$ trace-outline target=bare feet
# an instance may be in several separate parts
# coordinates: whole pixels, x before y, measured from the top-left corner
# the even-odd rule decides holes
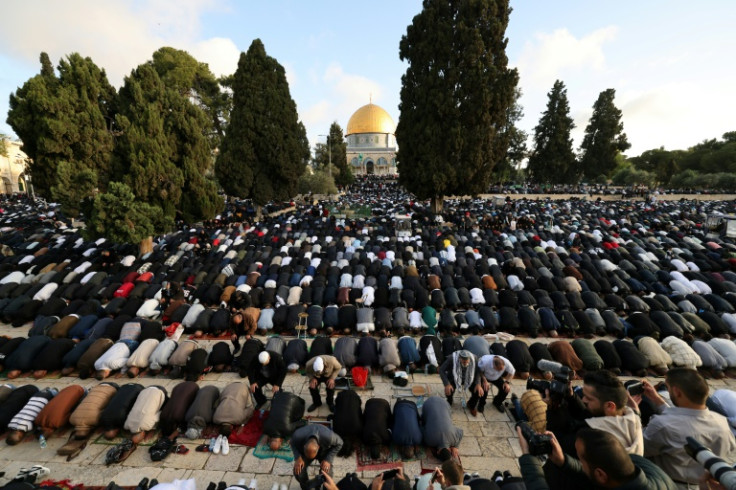
[[[36,379],[40,379],[46,376],[47,372],[46,370],[37,370],[33,372],[33,377]]]
[[[15,379],[19,377],[22,374],[21,371],[17,370],[13,370],[8,372],[7,377],[9,379]]]
[[[62,376],[69,376],[73,372],[75,368],[73,367],[65,367],[67,368],[63,368],[61,372]]]
[[[145,433],[146,432],[142,431],[132,435],[131,439],[134,444],[138,444],[142,442],[145,436]]]
[[[110,440],[114,439],[118,434],[120,429],[116,428],[112,428],[114,429],[109,429],[104,432],[103,433],[103,437],[104,435],[105,439]]]

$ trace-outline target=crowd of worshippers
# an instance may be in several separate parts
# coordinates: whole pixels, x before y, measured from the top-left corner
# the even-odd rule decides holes
[[[50,210],[24,202],[4,202],[0,223],[0,320],[18,327],[31,323],[28,336],[0,339],[0,365],[11,379],[30,371],[38,379],[52,372],[104,379],[118,369],[135,378],[143,369],[197,381],[208,371],[234,370],[244,377],[253,369],[256,334],[291,334],[303,323],[314,338],[309,350],[304,339],[269,338],[265,351],[281,354],[285,366],[297,370],[332,352],[331,334],[342,334],[333,347],[342,370],[354,365],[380,369],[387,373],[424,367],[441,375],[449,402],[458,386],[472,385],[468,407],[481,413],[492,384],[505,395],[508,373],[492,380],[483,373],[503,363],[521,377],[539,372],[539,360],[556,361],[574,371],[664,375],[670,367],[692,367],[709,377],[724,377],[736,366],[736,346],[731,338],[736,331],[736,248],[732,239],[710,235],[705,225],[709,214],[734,212],[734,202],[650,202],[565,200],[505,201],[501,206],[485,200],[448,201],[445,213],[436,215],[389,180],[361,179],[341,197],[340,205],[370,207],[371,217],[345,218],[329,213],[327,202],[300,204],[294,211],[258,221],[244,219],[237,206],[229,206],[216,220],[155,237],[153,251],[137,257],[137,245],[85,240],[77,228],[69,228]],[[525,335],[528,339],[462,345],[481,334]],[[411,236],[398,236],[396,215],[406,216],[411,222]],[[546,345],[533,340],[540,335],[576,337]],[[617,338],[612,342],[592,337],[606,334]],[[220,338],[210,348],[201,338]],[[313,394],[312,406],[322,403]],[[474,368],[461,367],[468,360]]]

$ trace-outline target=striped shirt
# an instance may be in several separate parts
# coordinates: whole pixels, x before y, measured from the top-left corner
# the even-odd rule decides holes
[[[29,399],[25,406],[13,418],[8,425],[8,430],[17,430],[25,432],[30,432],[34,427],[34,422],[39,413],[56,394],[58,390],[52,389],[45,389]]]

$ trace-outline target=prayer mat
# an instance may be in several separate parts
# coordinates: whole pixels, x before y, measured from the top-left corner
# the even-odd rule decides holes
[[[200,337],[196,337],[192,334],[187,337],[191,340],[223,340],[227,341],[231,340],[232,332],[227,331],[217,336],[210,334],[204,334]]]
[[[209,424],[203,429],[201,433],[200,438],[207,439],[216,438],[220,433],[220,425]]]
[[[421,461],[421,474],[431,473],[437,467],[441,466],[442,462],[437,458],[433,454],[431,450],[428,447],[426,450],[426,456]],[[460,458],[456,461],[462,465]]]
[[[381,457],[375,460],[371,458],[370,448],[362,444],[358,444],[356,450],[356,467],[358,471],[380,471],[402,467],[402,461],[423,460],[427,454],[423,446],[415,446],[415,455],[413,459],[403,459],[398,447],[392,444],[391,446],[382,446],[381,451]]]
[[[335,389],[339,390],[369,391],[374,389],[370,374],[364,387],[357,387],[353,382],[352,377],[340,377],[335,380]]]
[[[113,446],[120,444],[124,439],[131,439],[132,435],[126,430],[121,430],[117,436],[111,440],[106,440],[101,432],[92,442],[93,444],[97,444]],[[137,446],[152,446],[159,437],[159,429],[154,429],[146,432],[142,441]]]
[[[272,451],[267,441],[269,436],[263,435],[258,442],[258,443],[253,452],[254,456],[260,459],[276,458],[284,460],[288,462],[292,462],[294,458],[289,442],[289,439],[284,439],[281,448],[277,451]]]
[[[249,447],[256,447],[260,438],[263,434],[263,428],[265,421],[268,417],[269,411],[259,411],[257,410],[246,424],[239,427],[233,430],[228,439],[231,444],[237,445],[241,445]]]

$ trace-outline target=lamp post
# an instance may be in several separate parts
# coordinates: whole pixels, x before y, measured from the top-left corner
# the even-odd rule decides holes
[[[329,135],[321,134],[318,136],[322,136],[326,137],[326,144],[328,148],[328,168],[329,176],[332,177],[331,168],[331,147],[329,137]]]

